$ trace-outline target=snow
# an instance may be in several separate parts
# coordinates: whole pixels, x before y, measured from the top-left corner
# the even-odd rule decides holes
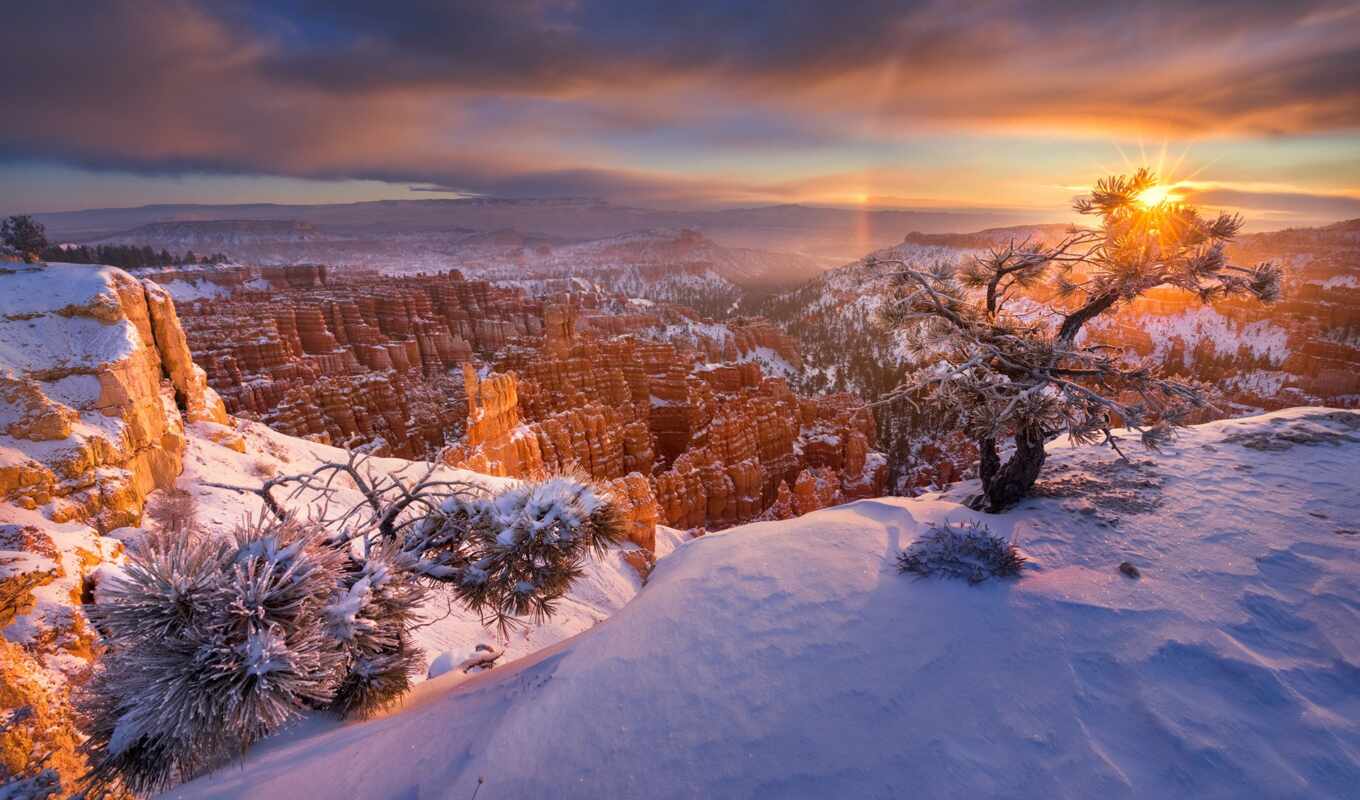
[[[1268,320],[1264,320],[1243,324],[1226,317],[1211,306],[1195,306],[1171,315],[1143,315],[1138,320],[1138,327],[1149,336],[1154,344],[1152,356],[1163,361],[1178,339],[1184,346],[1182,360],[1185,367],[1192,367],[1195,349],[1202,343],[1208,343],[1215,354],[1230,356],[1244,351],[1277,367],[1290,355],[1287,330]]]
[[[116,309],[120,303],[114,284],[115,268],[55,263],[20,269],[5,277],[5,290],[0,295],[0,370],[24,373],[58,370],[92,370],[98,366],[126,358],[142,343],[134,324],[126,319],[108,323],[87,315],[92,308]]]
[[[111,324],[87,317],[54,320],[48,317],[21,321],[0,320],[0,365],[24,373],[38,373],[44,370],[94,370],[102,365],[121,360],[134,352],[141,345],[136,327],[126,320]]]
[[[177,303],[189,302],[195,300],[221,298],[229,295],[233,292],[230,287],[214,283],[210,280],[196,281],[177,278],[159,284],[169,292]],[[258,279],[254,279],[247,284],[247,288],[258,289],[268,289],[268,284]]]
[[[168,797],[469,797],[484,777],[479,797],[809,797],[1353,797],[1360,770],[1360,415],[1305,408],[1199,426],[1180,435],[1155,461],[1134,447],[1127,465],[1107,450],[1052,444],[1042,495],[1003,515],[978,515],[958,502],[975,487],[964,483],[943,494],[861,501],[788,521],[751,524],[693,540],[660,559],[644,590],[608,620],[580,635],[477,676],[447,675],[423,684],[395,714],[358,724],[314,719],[255,747],[244,759],[170,793]],[[1030,560],[1021,578],[967,581],[898,575],[895,556],[935,524],[976,520],[1019,545]],[[1138,580],[1119,573],[1124,560],[1142,571]]]
[[[465,661],[474,651],[457,652],[450,649],[430,660],[427,678],[433,679],[453,671],[457,666]]]
[[[739,357],[738,361],[744,362],[753,361],[760,364],[765,375],[790,379],[802,371],[791,364],[778,353],[772,349],[764,346],[758,346]]]
[[[0,294],[0,317],[7,318],[48,314],[74,307],[86,307],[94,298],[101,297],[112,306],[118,302],[111,275],[119,270],[113,267],[53,262],[45,265],[18,268],[5,279],[5,293]]]

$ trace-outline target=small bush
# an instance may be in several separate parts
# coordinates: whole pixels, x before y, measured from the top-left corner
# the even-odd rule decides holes
[[[296,717],[303,709],[328,703],[341,676],[343,652],[328,641],[325,612],[339,581],[344,554],[323,541],[318,529],[293,520],[241,527],[232,538],[165,532],[149,536],[140,550],[130,556],[124,575],[102,590],[107,600],[89,611],[109,645],[101,669],[85,690],[81,703],[90,721],[85,749],[92,765],[88,780],[99,791],[119,781],[138,794],[161,791],[221,761]]]
[[[190,492],[175,487],[156,494],[147,513],[161,531],[186,532],[196,525],[198,509],[197,497]]]
[[[481,614],[484,624],[493,622],[503,630],[525,615],[539,621],[553,614],[555,603],[581,574],[588,554],[599,554],[625,537],[625,525],[616,503],[589,483],[563,476],[522,483],[491,498],[450,498],[406,537],[405,552],[413,561],[413,569],[426,577],[450,585],[454,593],[465,605]]]
[[[1026,559],[1013,543],[992,534],[987,525],[977,521],[956,524],[936,524],[898,556],[898,572],[927,576],[937,575],[946,577],[967,579],[971,584],[981,582],[990,577],[1018,577]]]

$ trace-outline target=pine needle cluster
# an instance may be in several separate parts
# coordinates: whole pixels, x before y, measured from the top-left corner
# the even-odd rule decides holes
[[[452,497],[407,534],[403,545],[416,573],[449,586],[460,601],[481,615],[483,622],[506,629],[526,616],[538,622],[554,613],[556,603],[582,574],[587,557],[600,554],[624,537],[624,524],[616,503],[588,482],[559,475],[542,481],[521,483],[491,498]]]

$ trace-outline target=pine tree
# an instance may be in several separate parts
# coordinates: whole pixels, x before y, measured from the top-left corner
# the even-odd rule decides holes
[[[26,261],[32,262],[38,260],[49,247],[44,226],[26,214],[7,217],[0,225],[0,243]]]
[[[1085,324],[1158,286],[1179,287],[1205,303],[1229,295],[1248,295],[1270,303],[1280,295],[1280,270],[1272,264],[1241,267],[1228,264],[1224,247],[1242,228],[1240,216],[1223,214],[1208,220],[1191,207],[1166,198],[1150,170],[1100,180],[1092,193],[1074,203],[1077,212],[1099,218],[1098,228],[1074,228],[1055,246],[1016,241],[961,265],[941,262],[926,270],[901,260],[881,259],[875,263],[898,267],[893,292],[885,304],[884,319],[906,334],[917,351],[930,354],[882,402],[905,399],[966,432],[977,443],[982,494],[975,505],[996,512],[1028,494],[1044,463],[1046,440],[1063,431],[1078,443],[1104,442],[1119,450],[1113,428],[1122,423],[1141,432],[1144,443],[1153,447],[1193,410],[1206,405],[1202,390],[1192,383],[1165,378],[1154,364],[1138,360],[1131,352],[1085,341],[1080,335]],[[1002,461],[1002,441],[1011,440],[1014,453]],[[1024,293],[1028,310],[1013,302]]]
[[[585,558],[619,540],[624,531],[615,501],[590,483],[564,477],[520,484],[493,496],[473,485],[437,479],[433,465],[423,477],[410,482],[399,473],[373,473],[357,454],[348,462],[327,464],[308,474],[275,476],[256,488],[208,484],[260,496],[271,517],[241,526],[230,536],[212,536],[183,523],[153,532],[131,553],[122,575],[108,578],[89,613],[107,648],[99,670],[82,691],[79,703],[89,738],[83,748],[93,766],[86,780],[93,793],[122,787],[140,793],[155,793],[220,764],[308,709],[328,709],[346,716],[365,716],[405,695],[425,662],[411,637],[429,587],[442,587],[488,621],[507,626],[520,616],[546,617],[582,572]],[[323,502],[305,523],[284,510],[270,492],[277,486],[321,487],[341,473],[349,477],[365,497],[359,504],[336,511]]]

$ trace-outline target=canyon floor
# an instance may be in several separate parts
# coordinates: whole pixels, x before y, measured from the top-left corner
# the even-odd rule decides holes
[[[259,745],[240,761],[168,794],[177,798],[346,796],[359,798],[670,797],[1346,797],[1360,780],[1360,414],[1319,408],[1297,408],[1189,428],[1159,455],[1139,453],[1126,463],[1107,450],[1054,445],[1036,496],[1005,515],[979,516],[959,503],[974,487],[967,482],[926,497],[863,500],[789,520],[749,524],[686,542],[660,559],[645,588],[606,620],[582,633],[484,674],[431,679],[387,717],[347,725],[316,716]],[[1018,579],[968,582],[899,576],[894,557],[934,523],[974,520],[1015,541],[1030,560]],[[1141,576],[1120,572],[1127,561]]]

